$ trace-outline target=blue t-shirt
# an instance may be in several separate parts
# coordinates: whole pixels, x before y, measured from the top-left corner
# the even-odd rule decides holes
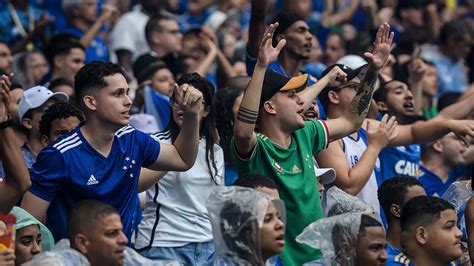
[[[89,46],[87,47],[86,48],[85,55],[86,53],[85,61],[86,63],[94,61],[104,61],[102,62],[108,61],[109,57],[107,45],[97,34],[93,39]],[[64,30],[65,34],[66,33],[72,34],[78,38],[82,38],[84,36],[84,32],[74,27],[69,27]]]
[[[434,173],[426,168],[422,165],[420,165],[418,179],[422,184],[428,196],[433,196],[442,197],[450,185],[455,181],[456,181],[459,176],[455,171],[450,171],[448,174],[448,179],[445,183]]]
[[[387,266],[404,265],[408,265],[413,266],[409,258],[398,249],[394,247],[387,242],[386,249],[387,254],[388,258],[385,265]]]
[[[416,144],[411,145],[392,147],[383,149],[380,154],[379,158],[381,162],[381,172],[382,170],[381,180],[384,181],[391,178],[395,176],[417,176],[420,163],[420,156],[421,150],[420,145]]]
[[[147,167],[156,161],[160,152],[160,143],[144,133],[130,126],[124,127],[116,132],[114,138],[111,150],[107,158],[102,155],[87,142],[80,130],[81,124],[75,130],[63,136],[40,152],[32,169],[32,185],[29,191],[44,200],[50,202],[46,219],[46,224],[53,234],[56,241],[67,237],[67,218],[68,212],[77,202],[87,199],[100,200],[116,208],[120,214],[126,235],[129,240],[135,226],[136,207],[138,203],[137,191],[139,174],[142,166]]]

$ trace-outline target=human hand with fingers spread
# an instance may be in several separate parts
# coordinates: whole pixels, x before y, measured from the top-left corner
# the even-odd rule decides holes
[[[377,127],[371,120],[367,120],[367,131],[368,145],[376,148],[379,150],[381,150],[387,146],[391,141],[395,139],[398,133],[396,130],[398,124],[395,116],[390,117],[390,119],[387,114],[385,114]]]
[[[260,44],[258,57],[257,60],[257,65],[261,67],[267,67],[271,63],[277,60],[278,56],[280,52],[286,44],[286,40],[283,39],[279,41],[275,48],[273,47],[272,42],[273,35],[275,31],[279,24],[278,23],[271,24],[264,34],[264,35]]]
[[[183,84],[179,86],[175,84],[173,96],[173,104],[177,104],[177,107],[183,110],[184,114],[197,114],[199,111],[202,104],[203,95],[201,91],[188,84]]]
[[[376,37],[374,43],[374,48],[372,52],[368,52],[364,53],[364,57],[365,56],[369,62],[369,67],[374,70],[380,70],[384,66],[386,62],[389,57],[392,43],[393,42],[394,34],[393,32],[390,32],[390,26],[388,23],[384,23],[384,24],[380,26],[377,32]]]

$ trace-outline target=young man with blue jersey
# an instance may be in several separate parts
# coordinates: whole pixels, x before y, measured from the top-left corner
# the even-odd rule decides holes
[[[418,175],[418,178],[425,188],[427,195],[442,197],[450,185],[459,178],[467,174],[467,168],[464,167],[466,161],[463,154],[467,149],[466,145],[463,140],[462,140],[453,133],[449,133],[437,141],[427,144],[422,151],[421,156],[421,162]]]
[[[382,181],[398,175],[413,176],[417,176],[419,171],[421,149],[420,146],[413,143],[427,143],[431,141],[435,141],[451,131],[464,140],[466,135],[474,136],[474,120],[456,120],[466,118],[466,113],[469,108],[465,108],[466,103],[462,102],[457,103],[450,108],[457,108],[462,111],[443,110],[437,117],[428,121],[423,121],[413,122],[415,111],[412,92],[406,84],[397,80],[392,80],[382,84],[378,90],[374,93],[374,98],[380,113],[396,117],[398,123],[404,127],[408,126],[412,128],[411,136],[413,140],[402,143],[391,143],[395,147],[386,148],[380,153],[379,157],[381,161],[381,179]],[[398,139],[406,134],[400,131]]]
[[[378,190],[378,199],[386,218],[388,226],[386,233],[387,246],[386,248],[388,257],[387,261],[387,265],[400,264],[405,260],[405,256],[401,250],[402,248],[400,241],[401,236],[400,221],[400,217],[404,204],[414,197],[427,195],[422,185],[416,178],[407,176],[397,176],[383,182]]]
[[[135,226],[135,210],[138,203],[137,190],[141,166],[155,170],[164,170],[183,171],[192,167],[196,158],[198,147],[198,123],[197,114],[202,103],[202,94],[196,89],[186,84],[180,87],[175,86],[175,95],[177,102],[184,111],[183,127],[174,145],[161,144],[149,136],[128,125],[129,111],[132,103],[128,95],[129,88],[125,78],[123,69],[118,65],[108,62],[92,62],[80,69],[75,78],[75,86],[78,102],[87,119],[74,130],[58,139],[40,153],[32,169],[32,187],[24,196],[22,207],[41,220],[46,214],[46,223],[51,230],[56,240],[67,237],[67,213],[79,200],[90,199],[99,200],[111,205],[119,211],[124,227],[125,233],[129,239]]]
[[[440,198],[431,196],[418,196],[410,200],[404,205],[400,220],[401,234],[401,244],[405,255],[401,255],[402,261],[398,263],[387,263],[388,266],[399,265],[407,265],[411,266],[426,265],[435,266],[456,265],[453,261],[457,260],[463,253],[461,241],[462,234],[457,225],[457,216],[454,208],[451,204]]]

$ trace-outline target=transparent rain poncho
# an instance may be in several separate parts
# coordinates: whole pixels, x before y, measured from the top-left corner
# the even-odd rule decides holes
[[[442,198],[449,202],[454,206],[456,213],[458,217],[458,225],[461,230],[463,234],[467,239],[467,234],[464,216],[464,212],[467,202],[473,194],[471,187],[471,180],[465,181],[457,181],[452,183],[446,191]]]
[[[323,254],[323,259],[305,264],[306,265],[321,265],[355,265],[356,249],[358,235],[361,222],[361,218],[364,213],[360,212],[353,212],[320,219],[308,225],[296,239],[297,242],[305,244],[313,248],[321,250]]]
[[[207,203],[207,207],[213,231],[214,243],[216,249],[214,265],[265,265],[262,257],[260,243],[260,232],[267,209],[272,202],[280,215],[282,222],[285,223],[286,212],[283,202],[268,195],[249,188],[245,188],[236,186],[230,187],[216,187],[210,195]]]
[[[346,213],[357,212],[361,212],[369,214],[375,214],[372,206],[360,199],[347,193],[335,186],[333,186],[327,190],[326,197],[326,208],[325,213],[327,217],[329,217]]]
[[[462,232],[463,233],[462,244],[465,248],[466,251],[464,253],[457,261],[460,265],[466,262],[470,261],[469,255],[467,251],[467,241],[468,237],[465,219],[465,209],[467,202],[474,194],[471,187],[471,180],[466,180],[464,181],[457,181],[452,183],[448,188],[444,194],[442,198],[449,202],[454,206],[458,219],[457,225]]]

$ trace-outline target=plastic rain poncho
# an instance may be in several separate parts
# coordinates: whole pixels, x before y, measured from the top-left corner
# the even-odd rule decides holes
[[[374,214],[374,211],[371,205],[358,198],[347,193],[335,186],[333,186],[327,190],[326,197],[326,208],[325,212],[327,217],[353,212],[362,212],[368,214]]]
[[[268,195],[249,188],[245,188],[236,186],[230,187],[216,187],[210,195],[207,203],[207,207],[213,231],[214,242],[216,250],[214,265],[264,265],[260,245],[260,230],[269,204],[273,203],[280,215],[283,223],[286,216],[283,202]]]
[[[32,225],[37,225],[41,232],[41,243],[42,251],[47,251],[51,250],[54,246],[54,239],[51,233],[48,228],[39,221],[29,213],[23,209],[15,206],[10,213],[15,216],[17,220],[15,226],[16,230],[21,230],[19,229],[25,228]]]
[[[314,262],[314,264],[333,265],[354,265],[356,256],[356,245],[361,222],[362,212],[358,212],[356,213],[348,213],[320,219],[308,225],[296,239],[297,242],[305,244],[313,248],[321,250],[323,257],[321,260]],[[312,265],[312,262],[305,264],[308,265]]]
[[[462,244],[465,248],[465,253],[456,261],[462,264],[470,261],[469,255],[467,249],[467,238],[468,238],[466,225],[465,220],[465,209],[467,202],[474,194],[471,187],[471,183],[470,179],[465,181],[457,181],[452,183],[448,188],[444,194],[442,198],[449,202],[454,206],[458,219],[457,225],[462,232],[463,233]]]

